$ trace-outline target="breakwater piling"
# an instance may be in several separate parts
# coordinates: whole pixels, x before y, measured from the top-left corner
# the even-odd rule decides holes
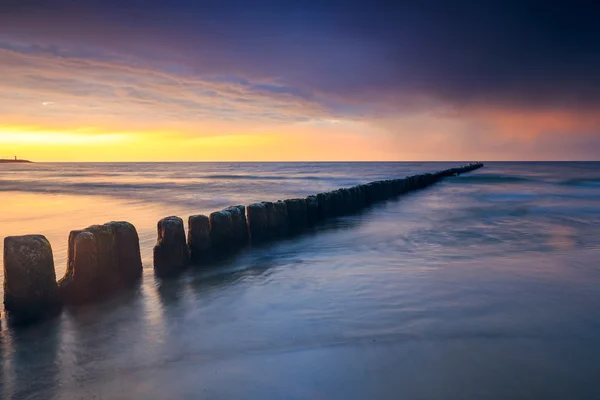
[[[47,239],[43,235],[10,236],[4,239],[4,306],[10,317],[14,322],[28,322],[56,315],[60,312],[62,304],[56,279],[52,249]]]
[[[190,260],[193,263],[199,263],[206,260],[210,249],[211,249],[210,224],[210,218],[204,215],[191,215],[188,220],[188,241]]]
[[[57,283],[64,303],[69,304],[79,304],[103,299],[116,292],[132,286],[141,278],[143,269],[142,265],[138,234],[134,226],[127,222],[110,222],[103,225],[94,225],[84,229],[70,232],[68,243],[68,252],[67,267],[64,277]]]
[[[377,181],[300,198],[233,206],[206,215],[193,215],[189,217],[187,238],[183,220],[177,216],[166,217],[157,223],[157,242],[153,250],[155,275],[160,278],[175,276],[192,264],[204,264],[217,257],[233,253],[250,244],[276,239],[301,232],[327,219],[357,212],[372,204],[429,186],[444,178],[469,172],[482,167],[480,162],[433,173],[421,174],[399,179]],[[47,239],[41,235],[12,236],[4,239],[4,305],[10,320],[17,322],[29,322],[57,315],[64,305],[75,305],[103,299],[138,282],[143,274],[138,233],[133,225],[127,222],[110,222],[103,225],[95,225],[71,232],[68,239],[68,257],[66,273],[63,278],[56,282],[52,248]]]
[[[477,163],[432,173],[421,174],[398,179],[376,181],[347,188],[342,188],[302,198],[296,198],[271,202],[265,201],[244,206],[232,206],[208,215],[195,215],[188,218],[188,238],[189,260],[191,264],[205,264],[217,258],[229,255],[248,245],[285,237],[301,232],[321,221],[357,212],[372,204],[398,196],[402,194],[427,187],[446,177],[462,174],[481,168],[483,164]],[[155,273],[160,277],[175,275],[180,268],[180,252],[175,252],[172,261],[166,252],[158,261],[155,254]],[[178,248],[183,248],[183,233],[180,233]],[[172,273],[165,274],[163,268],[169,269]],[[158,247],[162,239],[160,233]],[[180,223],[177,230],[183,229]]]
[[[189,249],[187,245],[183,220],[175,216],[171,216],[160,220],[157,225],[158,231],[158,240],[153,250],[154,260],[154,270],[157,276],[164,277],[175,275],[186,268],[189,263]]]

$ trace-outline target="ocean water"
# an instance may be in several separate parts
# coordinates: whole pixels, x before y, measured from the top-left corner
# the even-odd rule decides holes
[[[207,213],[230,205],[298,197],[384,178],[393,178],[452,167],[461,163],[169,163],[165,164],[41,164],[0,166],[0,237],[30,233],[44,233],[52,243],[58,278],[64,274],[68,231],[114,220],[130,220],[139,230],[145,271],[141,285],[106,302],[67,310],[57,319],[23,329],[13,329],[2,315],[0,338],[0,399],[12,399],[526,399],[600,399],[600,163],[487,163],[482,169],[369,208],[360,213],[331,220],[297,237],[246,249],[209,268],[192,268],[175,280],[161,281],[153,277],[151,253],[156,237],[156,221],[165,216]]]

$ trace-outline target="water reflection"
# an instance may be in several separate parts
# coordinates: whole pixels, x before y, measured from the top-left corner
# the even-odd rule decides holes
[[[185,290],[184,290],[187,286],[187,281],[181,278],[182,277],[177,277],[177,279],[172,279],[164,280],[158,283],[156,288],[163,310],[176,306],[180,303],[183,295],[184,297]]]
[[[63,317],[54,320],[45,322],[35,326],[22,327],[18,329],[6,329],[2,331],[3,361],[3,372],[2,387],[0,393],[4,393],[4,398],[22,399],[39,397],[50,398],[55,396],[60,387],[60,376],[62,367],[60,363],[58,355],[62,345],[61,341],[64,330]]]

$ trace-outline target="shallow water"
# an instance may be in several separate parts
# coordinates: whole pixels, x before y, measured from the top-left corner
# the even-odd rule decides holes
[[[227,205],[300,196],[369,181],[442,169],[459,163],[305,163],[206,164],[45,164],[1,166],[0,192],[3,208],[0,217],[0,236],[43,232],[53,244],[58,276],[64,272],[68,230],[121,218],[133,222],[140,232],[145,273],[140,287],[105,303],[68,310],[57,319],[26,329],[13,330],[3,319],[1,338],[0,398],[155,398],[426,399],[592,399],[600,397],[597,373],[600,366],[600,185],[600,163],[487,163],[483,169],[367,209],[362,213],[333,220],[299,237],[245,250],[208,269],[192,269],[176,280],[160,282],[152,274],[151,249],[156,237],[155,222],[164,216],[211,212]]]

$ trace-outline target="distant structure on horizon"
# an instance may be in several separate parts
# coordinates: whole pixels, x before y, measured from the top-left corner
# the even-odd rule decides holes
[[[19,160],[17,156],[14,156],[14,159],[0,159],[0,163],[31,163],[31,161],[27,160],[20,159]]]

